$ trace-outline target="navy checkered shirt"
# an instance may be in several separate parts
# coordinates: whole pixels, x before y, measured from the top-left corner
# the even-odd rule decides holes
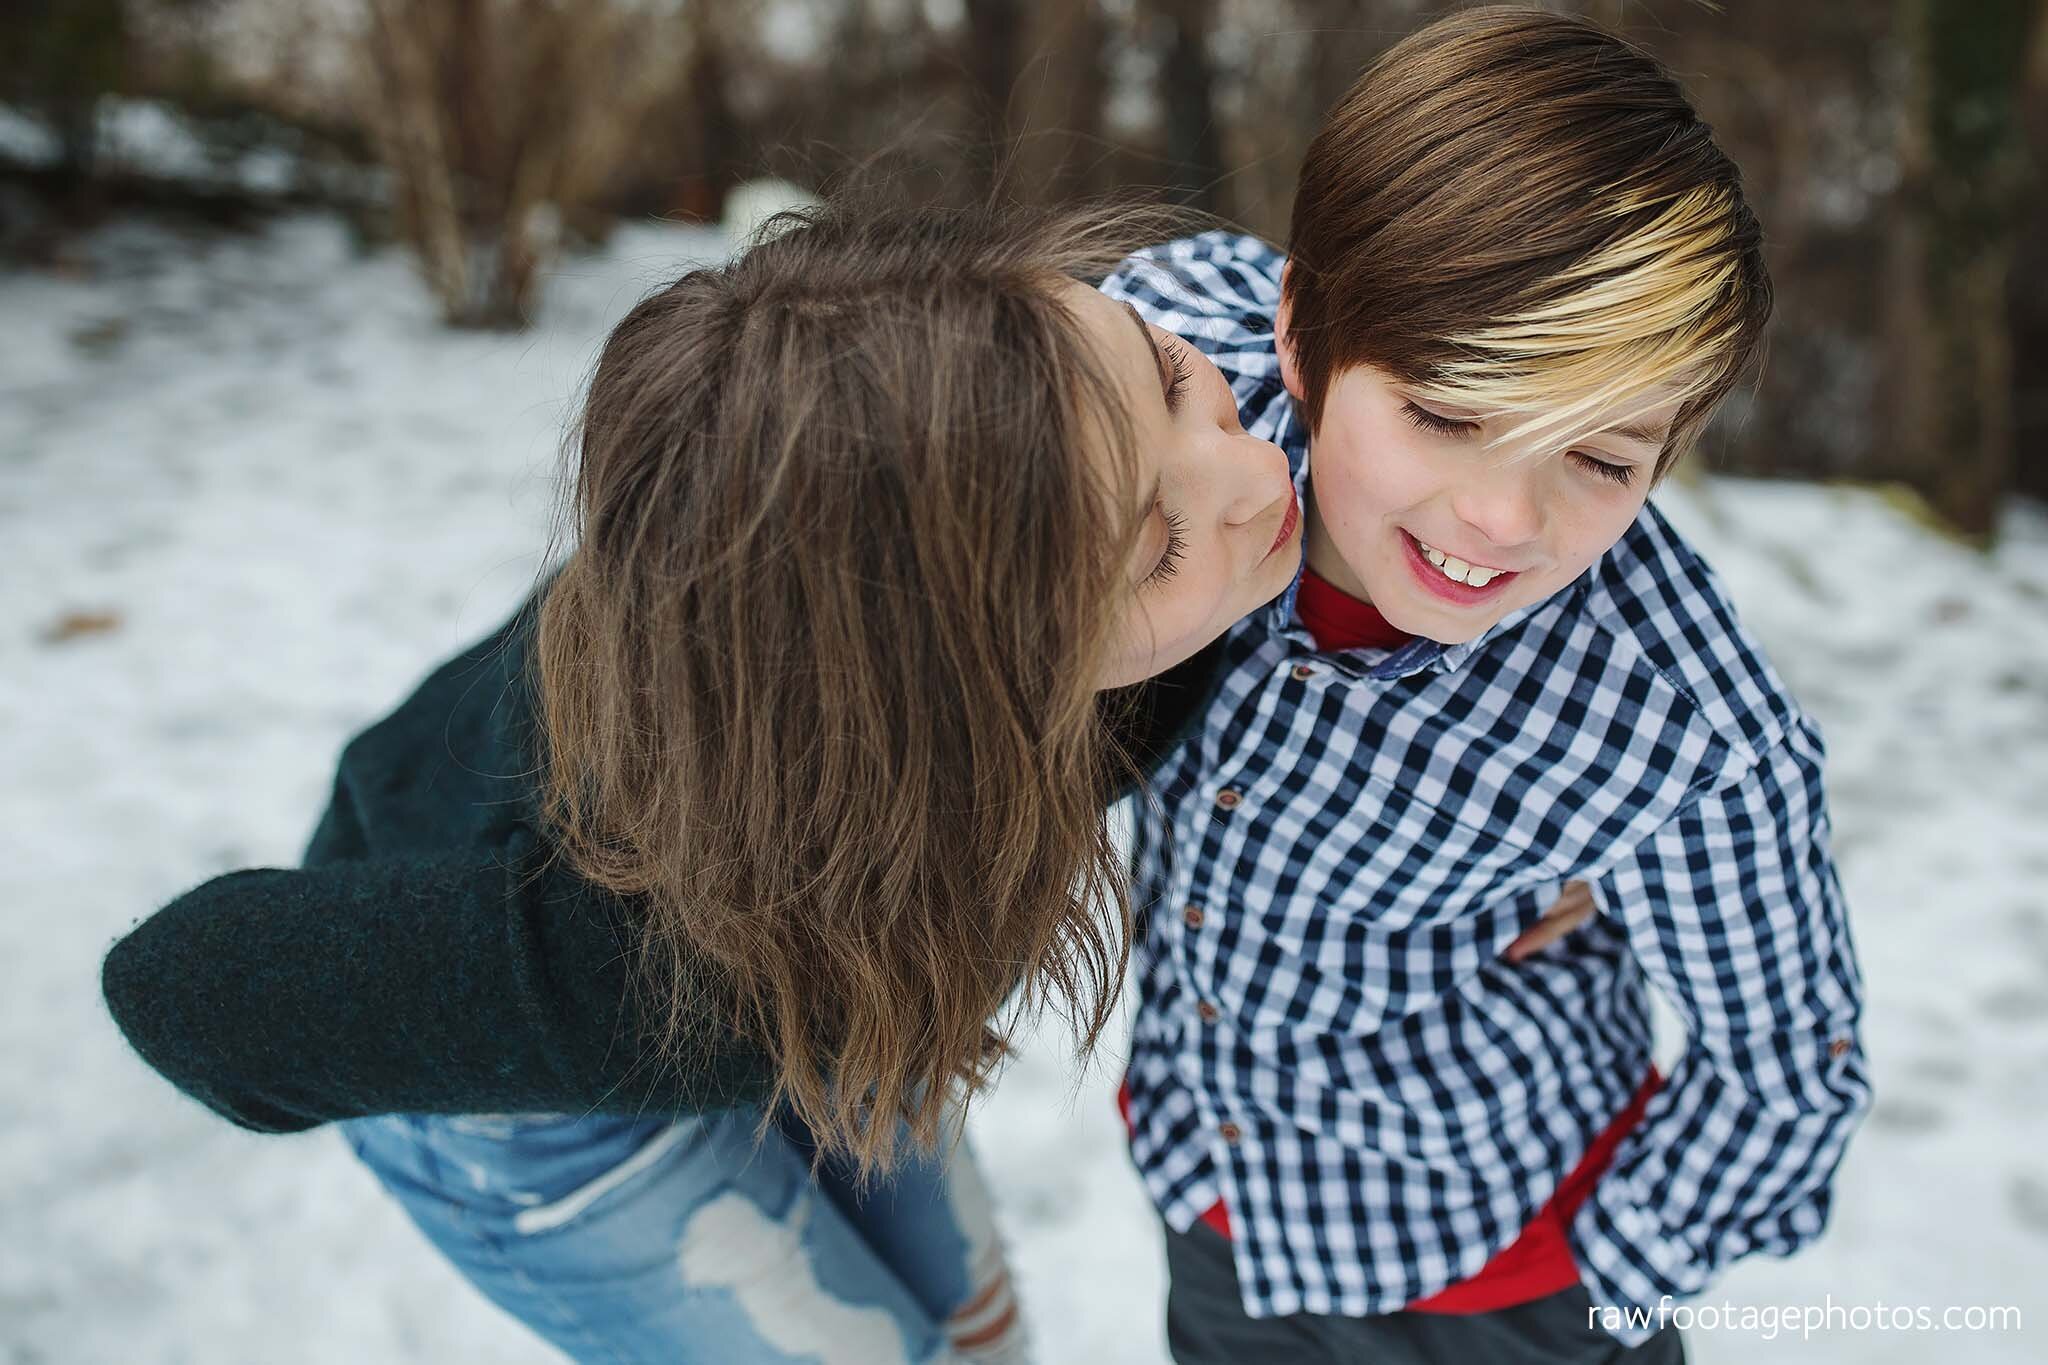
[[[1687,1030],[1685,1051],[1570,1227],[1572,1251],[1596,1305],[1639,1308],[1696,1294],[1739,1256],[1792,1253],[1823,1231],[1832,1175],[1870,1096],[1858,1038],[1861,980],[1829,847],[1820,737],[1739,623],[1714,573],[1652,507],[1581,579],[1465,644],[1322,651],[1293,614],[1299,583],[1226,634],[1222,680],[1198,732],[1154,770],[1155,798],[1135,814],[1140,998],[1128,1077],[1135,1163],[1168,1225],[1184,1232],[1219,1198],[1229,1209],[1244,1307],[1250,1315],[1390,1313],[1472,1275],[1521,1232],[1641,1083],[1651,1063],[1650,984],[1668,996]],[[1283,257],[1253,238],[1211,233],[1138,253],[1101,287],[1207,353],[1231,382],[1246,428],[1283,446],[1305,497],[1309,446],[1279,375],[1271,328]],[[1591,884],[1600,912],[1587,926],[1518,965],[1500,957],[1575,878]]]

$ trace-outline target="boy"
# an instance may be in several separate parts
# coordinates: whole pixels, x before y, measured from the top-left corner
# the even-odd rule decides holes
[[[1661,66],[1597,26],[1545,13],[1492,8],[1443,19],[1388,51],[1338,104],[1306,154],[1285,259],[1256,240],[1214,232],[1139,254],[1102,287],[1205,350],[1229,376],[1246,428],[1288,450],[1305,512],[1306,567],[1291,589],[1233,629],[1203,730],[1154,770],[1157,805],[1138,818],[1135,902],[1150,909],[1137,963],[1142,992],[1125,1095],[1135,1161],[1169,1229],[1169,1341],[1181,1361],[1574,1361],[1684,1358],[1666,1310],[1744,1254],[1794,1252],[1823,1229],[1831,1175],[1869,1097],[1857,1035],[1862,988],[1828,847],[1819,737],[1737,622],[1714,576],[1645,499],[1757,357],[1771,292],[1738,174]],[[1570,881],[1590,884],[1600,914],[1568,940],[1511,965],[1501,955]],[[1686,1050],[1668,1078],[1651,1070],[1648,982],[1666,992],[1687,1026]]]

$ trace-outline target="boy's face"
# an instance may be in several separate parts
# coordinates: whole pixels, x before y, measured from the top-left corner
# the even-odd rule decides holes
[[[1488,449],[1487,442],[1520,420],[1452,408],[1418,398],[1392,376],[1368,365],[1337,373],[1330,383],[1310,457],[1311,496],[1305,512],[1307,566],[1339,589],[1371,603],[1398,629],[1447,644],[1471,641],[1507,615],[1566,587],[1614,545],[1638,515],[1647,497],[1659,453],[1679,403],[1628,413],[1627,430],[1612,429],[1563,449],[1512,442]],[[1283,376],[1298,402],[1303,395],[1282,330]]]

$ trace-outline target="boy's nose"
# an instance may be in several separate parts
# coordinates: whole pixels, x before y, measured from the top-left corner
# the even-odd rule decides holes
[[[1530,476],[1520,470],[1498,470],[1476,478],[1452,496],[1453,512],[1494,547],[1509,548],[1535,540],[1543,527],[1540,502]]]

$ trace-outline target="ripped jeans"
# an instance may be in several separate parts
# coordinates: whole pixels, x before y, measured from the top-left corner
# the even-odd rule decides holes
[[[442,1116],[398,1114],[338,1123],[345,1139],[437,1248],[487,1297],[578,1362],[731,1365],[881,1365],[1026,1361],[1023,1333],[986,1192],[964,1138],[932,1159],[911,1159],[863,1192],[830,1161],[812,1178],[809,1131],[788,1118],[754,1141],[759,1111],[745,1109],[685,1118],[547,1114]]]

